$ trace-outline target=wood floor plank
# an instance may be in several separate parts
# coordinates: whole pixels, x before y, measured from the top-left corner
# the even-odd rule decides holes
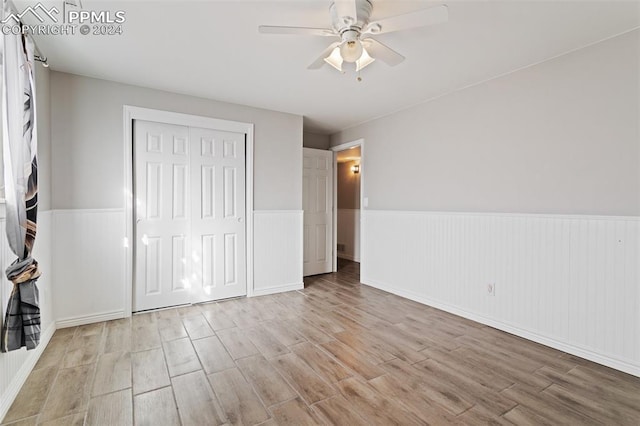
[[[359,374],[367,380],[377,377],[385,373],[384,371],[377,366],[371,361],[364,356],[354,351],[349,347],[338,341],[333,341],[322,344],[322,347],[325,349],[341,362],[343,365]]]
[[[303,360],[322,378],[329,383],[334,383],[352,376],[352,373],[344,367],[335,359],[327,354],[316,346],[307,342],[305,342],[291,347],[291,350],[299,357]]]
[[[144,324],[146,325],[135,326],[132,330],[132,352],[146,351],[151,349],[160,348],[162,341],[156,324]]]
[[[184,326],[191,340],[201,339],[202,338],[211,336],[215,335],[209,324],[203,315],[198,311],[197,315],[193,315],[185,317],[182,320]]]
[[[246,334],[244,330],[237,328],[227,329],[216,332],[217,335],[231,356],[235,360],[260,354],[260,352]]]
[[[230,423],[234,425],[252,425],[261,423],[268,420],[271,417],[252,388],[242,375],[239,370],[234,368],[217,373],[209,375],[208,378],[213,389],[220,401],[223,409]]]
[[[497,416],[478,404],[456,418],[456,420],[467,426],[484,426],[488,425],[497,426],[513,426],[512,422],[502,416]]]
[[[75,331],[74,337],[83,337],[95,335],[102,335],[105,329],[105,322],[98,322],[96,323],[88,324],[86,325],[78,326]]]
[[[487,369],[481,364],[475,361],[471,358],[462,357],[458,351],[448,351],[436,348],[427,348],[420,353],[436,361],[453,369],[463,371],[466,376],[475,382],[480,384],[495,391],[500,391],[514,384],[514,381],[503,377],[494,370]]]
[[[517,384],[522,384],[540,390],[544,389],[549,386],[552,382],[543,377],[532,374],[522,370],[517,367],[512,360],[503,360],[499,355],[494,355],[488,351],[482,351],[475,348],[460,348],[455,351],[462,356],[472,360],[485,368],[491,369],[500,375],[512,381]]]
[[[451,368],[432,359],[415,364],[415,367],[422,369],[430,378],[438,378],[454,387],[457,391],[458,395],[475,404],[479,404],[497,417],[511,409],[517,405],[515,401],[486,386],[471,379],[463,370]]]
[[[113,352],[111,353],[103,354],[98,358],[95,377],[93,382],[93,386],[91,394],[95,396],[125,389],[132,386],[131,371],[132,373],[131,356],[130,352]]]
[[[131,389],[127,389],[120,391],[95,397],[90,401],[85,424],[88,426],[110,426],[115,425],[122,426],[133,425],[133,413]]]
[[[180,318],[176,315],[170,317],[164,317],[158,319],[158,328],[162,341],[168,341],[188,337],[187,333]]]
[[[355,351],[365,356],[369,360],[375,364],[380,364],[393,359],[397,357],[384,349],[381,344],[373,340],[369,340],[363,335],[359,333],[347,332],[334,333],[334,337]]]
[[[327,334],[307,321],[302,318],[293,318],[289,321],[287,321],[290,327],[309,341],[317,344],[324,343],[335,340],[333,337]]]
[[[518,405],[508,412],[503,415],[503,418],[515,425],[530,426],[556,426],[558,422],[549,420],[536,414],[524,406]]]
[[[260,326],[255,326],[245,330],[246,334],[254,345],[266,359],[273,358],[290,352],[288,348],[284,345],[263,326],[259,325]]]
[[[536,415],[556,424],[569,424],[592,425],[601,424],[601,423],[561,403],[538,390],[522,384],[517,384],[500,392],[512,400],[518,401],[519,405],[525,407]]]
[[[201,369],[201,365],[198,357],[189,338],[180,339],[163,342],[163,347],[166,361],[170,377],[192,372],[197,371]]]
[[[271,335],[275,337],[279,342],[285,346],[289,347],[306,341],[308,340],[304,337],[288,324],[282,321],[276,320],[271,320],[263,323],[263,327],[269,331]]]
[[[131,326],[132,322],[130,317],[124,317],[126,318],[121,318],[113,320],[107,321],[105,323],[105,328],[107,331],[111,329],[131,329]]]
[[[227,419],[211,388],[209,383],[202,371],[198,371],[171,378],[180,418],[183,426],[218,425],[226,423]]]
[[[137,327],[153,325],[157,326],[157,317],[156,312],[147,312],[143,313],[136,313],[132,315],[131,320],[131,324],[132,328],[137,328]]]
[[[515,352],[495,345],[489,342],[467,335],[457,338],[456,341],[468,347],[475,349],[474,350],[479,351],[500,357],[503,363],[523,371],[531,373],[545,365],[539,361],[534,360],[521,355]]]
[[[385,426],[390,425],[422,425],[423,422],[400,406],[393,400],[379,393],[372,387],[357,378],[349,378],[339,383],[338,387],[344,397],[357,411],[361,416],[365,417],[370,424]]]
[[[235,367],[235,363],[224,346],[220,341],[217,336],[213,336],[201,339],[200,339],[193,342],[194,347],[206,374],[212,374],[227,369]]]
[[[165,359],[162,349],[153,349],[148,351],[132,353],[132,370],[133,394],[139,394],[167,386],[171,384]]]
[[[569,373],[565,374],[548,366],[546,366],[533,373],[544,377],[556,384],[568,389],[579,389],[579,394],[594,401],[598,401],[606,404],[612,408],[616,408],[623,411],[628,411],[640,418],[640,389],[636,392],[630,392],[624,389],[624,387],[613,386],[601,381],[594,382],[586,379],[577,374],[572,374],[573,369]]]
[[[575,410],[601,422],[605,424],[613,424],[622,425],[631,424],[640,420],[640,409],[628,409],[618,406],[613,406],[600,399],[592,399],[581,394],[580,389],[571,387],[571,391],[560,385],[554,383],[543,391],[543,393],[550,395],[556,400]]]
[[[301,359],[296,355],[291,353],[272,359],[271,364],[275,366],[282,375],[305,401],[309,405],[327,398],[336,394],[336,390],[333,386],[326,382],[318,375]]]
[[[432,400],[421,388],[416,381],[406,381],[397,379],[389,374],[384,375],[373,379],[368,382],[375,390],[389,398],[393,397],[402,402],[407,409],[417,417],[428,424],[451,424],[456,423],[456,417],[451,414],[438,404],[437,400]]]
[[[67,350],[69,344],[74,334],[58,334],[59,330],[54,335],[40,357],[34,368],[34,370],[51,367],[59,368],[62,364],[64,356]],[[68,330],[67,328],[62,330]],[[69,330],[75,330],[74,328]]]
[[[312,408],[316,412],[324,419],[324,424],[340,425],[341,424],[353,426],[365,426],[369,425],[369,422],[357,414],[353,409],[352,405],[340,394],[314,404]]]
[[[289,385],[269,362],[263,356],[259,355],[254,357],[244,358],[237,361],[238,366],[244,375],[251,383],[257,393],[261,398],[265,405],[269,406],[289,400],[297,396],[296,392]]]
[[[76,336],[70,341],[63,362],[63,368],[67,368],[82,365],[92,364],[95,363],[99,354],[103,343],[102,338],[102,334],[95,334],[79,335],[76,331]],[[94,329],[86,329],[89,330],[96,330]],[[100,330],[104,328],[103,326]]]
[[[271,411],[276,423],[281,426],[312,426],[321,424],[319,420],[316,416],[300,398],[297,398],[271,408]]]
[[[134,402],[135,424],[138,426],[154,426],[159,425],[174,426],[179,426],[180,422],[172,388],[171,386],[134,396]]]
[[[223,330],[224,329],[238,327],[233,321],[231,317],[224,313],[223,309],[217,304],[212,304],[204,305],[202,310],[202,314],[207,321],[211,328],[215,331]]]
[[[336,320],[329,318],[322,313],[322,311],[319,311],[314,308],[312,308],[305,312],[304,318],[315,327],[319,329],[325,333],[330,335],[341,332],[346,331],[345,327],[341,326]]]
[[[104,353],[119,352],[130,352],[132,347],[132,331],[130,327],[113,326],[107,327],[105,343],[103,350]]]
[[[40,415],[39,421],[47,421],[77,413],[86,411],[89,398],[89,392],[91,381],[95,367],[92,365],[83,365],[59,370],[51,389],[49,395]]]
[[[80,412],[56,419],[39,423],[38,424],[42,426],[84,426],[87,412]]]
[[[434,347],[433,343],[421,336],[409,333],[395,326],[379,322],[376,326],[369,331],[376,336],[397,346],[404,346],[418,352],[428,347]]]
[[[376,346],[383,350],[394,357],[398,358],[411,364],[427,359],[427,356],[422,352],[414,350],[404,345],[393,343],[393,341],[387,341],[381,338],[370,330],[366,330],[361,333],[363,338],[376,344]]]
[[[429,377],[426,373],[400,360],[393,360],[380,366],[386,371],[386,372],[396,379],[412,387],[424,397],[431,401],[435,402],[453,415],[458,415],[475,405],[470,401],[459,395],[457,389],[441,379]]]
[[[2,421],[6,423],[10,423],[25,418],[34,416],[40,413],[47,398],[47,396],[54,382],[58,369],[55,367],[48,367],[35,370],[29,376],[16,397],[5,417]]]

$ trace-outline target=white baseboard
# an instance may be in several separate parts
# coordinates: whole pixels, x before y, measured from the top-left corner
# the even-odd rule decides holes
[[[52,323],[41,335],[40,342],[36,348],[28,352],[28,356],[11,382],[6,390],[3,398],[0,402],[0,420],[4,418],[9,410],[14,401],[36,364],[56,330],[56,325]]]
[[[263,288],[258,290],[254,290],[252,297],[258,296],[262,296],[272,294],[285,292],[297,290],[300,290],[304,288],[304,283],[298,283],[294,284],[289,284],[281,286],[267,288]]]
[[[537,334],[512,325],[508,324],[470,312],[461,309],[438,301],[432,300],[408,291],[396,288],[374,280],[362,277],[361,283],[441,310],[483,324],[555,349],[619,370],[635,376],[640,377],[640,367],[622,360],[615,359],[586,349]]]
[[[338,253],[337,257],[343,259],[359,263],[360,262],[360,258],[349,254],[344,254]]]
[[[62,319],[56,321],[56,325],[58,329],[71,327],[95,323],[105,321],[120,319],[125,317],[125,314],[123,310],[117,310],[119,311],[106,312],[92,315],[75,317],[68,318]]]

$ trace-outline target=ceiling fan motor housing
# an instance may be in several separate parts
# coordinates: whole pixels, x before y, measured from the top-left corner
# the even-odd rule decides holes
[[[344,38],[345,32],[354,31],[358,35],[361,31],[369,22],[373,6],[370,0],[355,0],[356,10],[357,16],[339,16],[338,8],[335,2],[331,5],[330,10],[333,29]]]

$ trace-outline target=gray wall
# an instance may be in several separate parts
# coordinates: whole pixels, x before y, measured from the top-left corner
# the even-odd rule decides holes
[[[640,215],[640,66],[640,30],[632,32],[540,64],[344,131],[332,136],[331,144],[335,145],[361,138],[365,139],[365,193],[371,209],[506,212],[567,214]]]
[[[354,174],[351,170],[352,166],[361,162],[360,161],[350,161],[342,163],[338,163],[337,168],[337,184],[338,190],[337,197],[338,209],[360,209],[360,174]]]
[[[160,91],[57,72],[51,72],[53,168],[53,209],[82,209],[121,208],[124,204],[123,104],[252,123],[255,123],[254,170],[254,209],[259,210],[302,210],[302,117],[298,116]]]
[[[303,132],[303,146],[307,148],[321,149],[325,150],[329,149],[330,145],[330,136],[307,132]]]

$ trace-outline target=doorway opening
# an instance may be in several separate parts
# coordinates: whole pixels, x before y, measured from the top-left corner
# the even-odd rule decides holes
[[[360,140],[331,148],[334,152],[334,207],[334,271],[349,269],[359,269],[362,257],[361,248],[361,214],[363,206],[362,183],[364,141]]]

